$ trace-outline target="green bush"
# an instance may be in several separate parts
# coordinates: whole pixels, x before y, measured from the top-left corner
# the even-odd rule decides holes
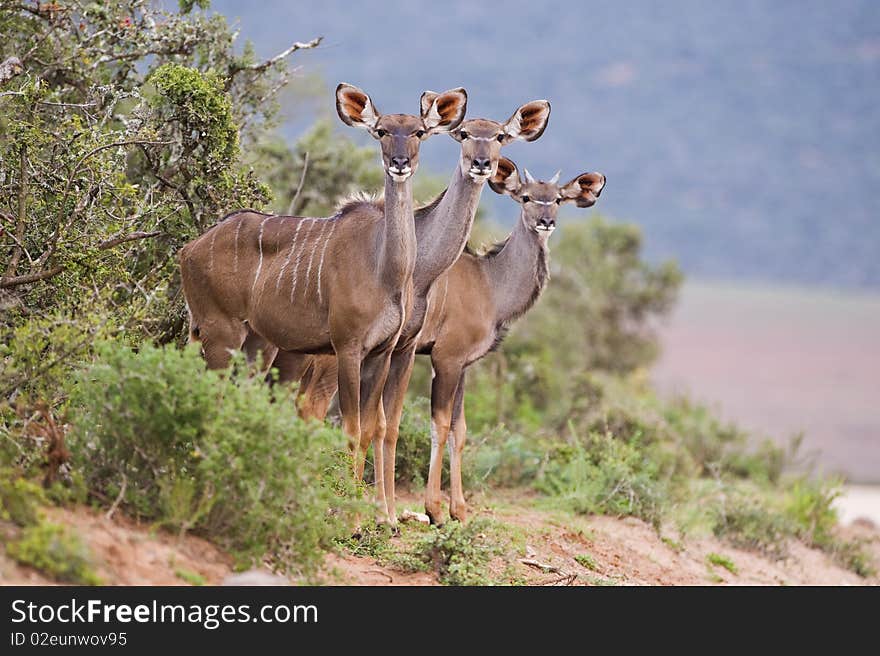
[[[486,518],[476,518],[468,523],[450,522],[440,527],[433,526],[419,536],[408,550],[391,558],[390,562],[399,568],[410,571],[435,571],[441,583],[454,586],[477,585],[489,585],[492,581],[486,568],[492,558],[503,553],[510,538],[504,534],[503,526]]]
[[[639,517],[659,527],[668,496],[667,484],[649,453],[610,434],[591,433],[584,441],[558,453],[549,463],[536,482],[536,488],[554,498],[554,503],[580,513],[594,513],[620,516],[631,515]]]
[[[63,582],[88,585],[100,585],[101,581],[92,568],[90,555],[87,548],[76,534],[59,525],[45,522],[24,528],[21,537],[7,544],[7,554],[20,563],[31,566]]]
[[[40,521],[39,508],[46,500],[42,488],[22,477],[18,471],[8,467],[1,467],[0,472],[0,520],[10,521],[19,526],[24,527],[34,525]]]
[[[242,563],[253,564],[268,558],[278,569],[313,574],[322,559],[322,550],[351,528],[356,492],[341,431],[297,418],[291,392],[278,386],[270,390],[259,377],[235,376],[207,371],[196,347],[182,350],[144,346],[138,352],[110,343],[98,344],[99,360],[80,374],[71,387],[72,431],[69,440],[75,467],[81,469],[90,492],[107,504],[118,497],[130,512],[182,530],[194,529],[235,552]],[[247,371],[242,360],[237,369]]]
[[[838,563],[862,576],[871,576],[875,570],[870,556],[859,541],[846,540],[838,536],[838,518],[833,503],[842,493],[842,482],[836,479],[829,480],[798,478],[787,491],[786,505],[784,511],[793,524],[795,533],[807,544],[818,548],[830,554]]]
[[[464,484],[468,486],[487,485],[494,487],[512,487],[528,485],[534,482],[553,447],[547,440],[539,438],[530,438],[520,433],[511,432],[503,425],[471,437],[463,459],[463,472]]]
[[[725,540],[734,546],[758,551],[777,558],[783,558],[787,553],[787,541],[794,533],[793,524],[784,514],[770,505],[767,500],[755,496],[743,494],[734,494],[731,498],[724,500],[711,508],[714,518],[713,532],[716,536]]]

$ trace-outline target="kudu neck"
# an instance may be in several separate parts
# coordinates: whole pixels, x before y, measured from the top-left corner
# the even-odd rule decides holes
[[[414,226],[411,176],[402,182],[395,182],[386,172],[385,179],[384,206],[385,215],[384,226],[384,236],[379,259],[380,265],[394,281],[412,276],[415,263],[416,247],[416,238]]]
[[[484,183],[475,181],[462,173],[460,163],[455,168],[449,185],[445,191],[441,200],[430,210],[417,218],[415,225],[418,247],[416,271],[414,277],[416,292],[426,293],[429,285],[454,264],[462,252],[471,230]]]
[[[492,284],[496,314],[496,321],[503,323],[514,319],[530,309],[542,291],[548,279],[548,254],[546,240],[541,239],[532,229],[528,228],[521,214],[516,225],[502,249],[496,254],[487,260],[488,273]]]

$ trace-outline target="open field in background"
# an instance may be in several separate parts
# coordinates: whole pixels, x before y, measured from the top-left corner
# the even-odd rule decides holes
[[[781,441],[800,431],[805,432],[802,454],[814,455],[821,471],[839,473],[853,483],[880,484],[880,296],[785,288],[699,282],[687,282],[673,316],[661,330],[663,353],[652,374],[662,393],[687,392],[704,401],[716,403],[722,416]],[[874,516],[880,516],[880,493],[874,501]]]

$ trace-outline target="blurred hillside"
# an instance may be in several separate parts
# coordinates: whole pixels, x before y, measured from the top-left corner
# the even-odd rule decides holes
[[[693,1],[553,4],[510,1],[502,5],[452,0],[440,6],[417,2],[350,3],[339,0],[245,3],[232,0],[214,0],[211,9],[239,19],[243,39],[252,39],[259,54],[275,54],[294,40],[326,35],[325,46],[300,58],[310,72],[320,70],[330,88],[341,79],[367,88],[383,111],[414,111],[419,92],[462,85],[470,90],[469,115],[505,118],[522,102],[543,96],[554,102],[550,127],[538,143],[512,146],[507,154],[543,177],[560,168],[567,177],[585,168],[602,170],[610,180],[601,211],[643,225],[649,254],[655,258],[676,256],[687,273],[702,277],[770,280],[864,288],[880,288],[880,225],[876,195],[880,169],[880,5],[870,0],[847,0],[837,3],[744,1],[722,5]],[[423,160],[433,171],[448,171],[457,151],[451,140],[435,140],[423,150]],[[291,138],[303,130],[314,110],[290,101],[297,113],[284,128]],[[515,209],[487,191],[483,199],[500,219],[510,221]],[[318,105],[331,112],[329,88]]]

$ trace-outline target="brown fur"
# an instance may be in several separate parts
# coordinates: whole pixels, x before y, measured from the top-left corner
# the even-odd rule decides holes
[[[559,202],[572,201],[589,207],[601,193],[605,179],[601,174],[582,174],[563,186],[542,182],[522,183],[514,163],[502,158],[490,184],[496,192],[510,195],[523,205],[519,222],[509,237],[482,254],[466,251],[449,271],[437,279],[431,290],[426,318],[418,339],[417,353],[430,355],[434,372],[431,397],[433,433],[438,447],[433,452],[426,491],[426,510],[434,522],[440,517],[440,475],[443,446],[452,439],[451,476],[451,513],[454,518],[465,520],[466,510],[461,481],[461,456],[466,436],[463,396],[465,369],[498,346],[511,322],[529,310],[538,299],[548,280],[548,263],[546,240],[536,229],[539,224],[555,220]],[[314,381],[302,392],[311,398],[310,405],[327,406],[330,400],[317,398],[332,393],[331,388]],[[326,376],[332,378],[333,357],[317,357]],[[522,201],[524,196],[537,201],[555,201],[548,205]]]
[[[517,109],[507,122],[501,123],[486,119],[467,119],[449,134],[461,144],[461,153],[450,186],[432,202],[414,212],[418,247],[413,283],[414,298],[413,309],[403,327],[391,360],[389,373],[382,394],[383,406],[387,421],[384,461],[387,506],[393,522],[395,508],[394,471],[399,424],[417,345],[417,339],[424,322],[428,306],[428,296],[436,280],[456,262],[465,246],[476,211],[483,184],[505,160],[499,156],[501,147],[516,140],[533,141],[542,133],[550,114],[550,105],[545,101],[533,101]],[[437,93],[425,92],[421,100],[423,114],[437,99]],[[314,402],[301,400],[300,408],[328,408],[329,399]],[[384,201],[380,198],[366,198],[360,195],[354,201],[371,203],[380,211]],[[296,369],[306,366],[296,360],[285,359],[275,364],[281,368],[287,363]],[[325,385],[321,388],[332,396],[332,389]],[[523,113],[531,117],[527,122],[522,120]],[[321,394],[315,390],[308,389],[311,395]],[[332,365],[326,365],[323,369],[330,372]]]
[[[271,362],[279,349],[296,353],[334,353],[337,358],[337,382],[344,428],[350,439],[358,475],[362,472],[364,455],[371,435],[381,464],[382,445],[375,436],[384,436],[384,417],[381,398],[391,354],[412,305],[416,241],[412,206],[411,175],[417,170],[419,145],[428,135],[455,127],[462,119],[467,96],[462,89],[440,94],[420,116],[380,115],[365,92],[347,85],[337,87],[337,108],[343,122],[369,130],[380,143],[385,170],[385,202],[380,210],[372,203],[355,202],[328,219],[275,216],[249,211],[235,213],[180,250],[182,284],[191,317],[191,336],[200,340],[209,368],[224,368],[228,363],[231,351],[242,348],[250,330],[258,338],[267,362]],[[441,127],[430,115],[439,100],[460,110]],[[377,497],[387,518],[381,472],[377,476]]]

